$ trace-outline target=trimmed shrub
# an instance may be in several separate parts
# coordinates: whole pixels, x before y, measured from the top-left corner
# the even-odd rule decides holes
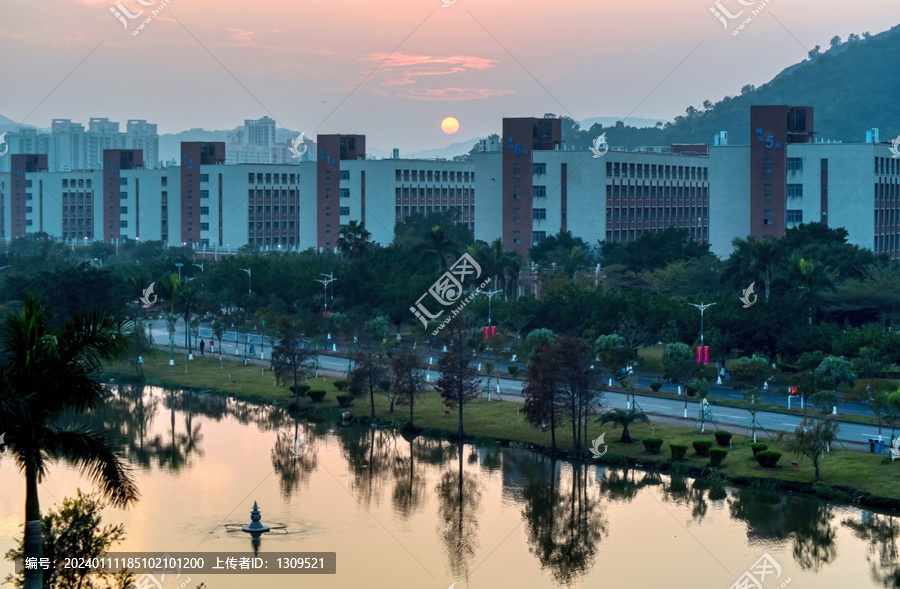
[[[660,453],[663,439],[655,437],[647,437],[642,440],[646,452],[654,454]]]
[[[685,389],[687,396],[692,397],[696,396],[698,388],[693,384],[689,384],[687,385],[686,385]]]
[[[730,442],[732,438],[732,433],[724,430],[718,430],[714,432],[714,436],[718,445],[723,448],[729,446]]]
[[[650,383],[650,387],[653,392],[659,392],[663,384],[662,382],[658,381],[654,381]]]
[[[676,443],[669,444],[673,460],[682,460],[685,455],[687,450],[687,446],[683,444]]]
[[[760,466],[764,468],[774,468],[782,455],[779,452],[767,450],[763,450],[756,454],[756,459]]]
[[[710,459],[709,466],[715,467],[720,465],[721,463],[727,455],[728,451],[722,448],[714,447],[709,450]]]
[[[350,407],[353,399],[352,395],[345,393],[339,393],[335,396],[340,407]]]
[[[290,385],[289,389],[290,389],[292,393],[301,397],[305,396],[311,388],[308,384],[301,384],[299,385]]]
[[[516,365],[509,365],[507,370],[510,375],[514,377],[519,371],[519,367]]]
[[[312,401],[316,403],[321,402],[324,398],[327,392],[323,390],[309,390],[308,394]]]
[[[348,381],[344,380],[335,380],[333,384],[334,384],[335,389],[341,392],[345,392],[348,388]]]
[[[759,442],[753,442],[750,446],[755,457],[759,452],[766,451],[768,448],[767,444]]]
[[[697,455],[702,456],[709,456],[709,451],[713,444],[711,440],[702,439],[698,439],[693,441],[692,445]]]

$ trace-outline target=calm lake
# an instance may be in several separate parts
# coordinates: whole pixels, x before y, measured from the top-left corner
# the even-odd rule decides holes
[[[253,551],[250,535],[230,530],[225,524],[248,524],[254,500],[259,504],[264,524],[286,526],[260,538],[259,552],[336,552],[338,571],[333,575],[168,575],[164,587],[178,587],[190,576],[192,589],[202,581],[209,589],[301,587],[391,589],[502,588],[612,587],[623,588],[694,587],[727,589],[757,564],[756,587],[862,588],[889,587],[900,580],[899,523],[889,516],[791,495],[704,484],[690,479],[555,460],[530,451],[487,445],[457,444],[421,437],[408,441],[396,432],[292,416],[281,408],[250,404],[217,395],[114,386],[112,400],[93,416],[94,422],[120,435],[138,481],[142,499],[129,510],[105,509],[104,524],[124,523],[128,538],[115,551],[189,552]],[[22,530],[25,483],[9,458],[0,461],[0,551],[11,549]],[[42,510],[92,486],[74,468],[56,464],[40,490]],[[13,571],[11,562],[0,564],[0,578]]]

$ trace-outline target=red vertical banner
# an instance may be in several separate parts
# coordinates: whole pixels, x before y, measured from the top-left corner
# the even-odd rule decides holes
[[[699,346],[696,349],[696,362],[698,363],[702,363],[703,361],[702,348],[703,347]]]
[[[491,334],[490,332],[491,337],[496,337],[497,333],[497,327],[495,326],[491,326],[490,331],[491,329]]]
[[[483,329],[483,339],[488,339],[489,335],[489,327],[485,326]]]
[[[703,363],[708,365],[710,357],[709,346],[703,346]]]

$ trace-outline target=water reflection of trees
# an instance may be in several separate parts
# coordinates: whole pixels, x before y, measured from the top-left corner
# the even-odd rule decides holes
[[[463,457],[463,447],[461,443],[454,446],[457,456],[457,467],[446,471],[442,475],[436,489],[439,501],[438,514],[439,518],[438,525],[439,534],[447,552],[452,575],[456,578],[464,578],[468,581],[471,563],[478,546],[478,526],[477,512],[481,499],[481,492],[477,478],[464,470]]]
[[[399,456],[398,434],[392,430],[377,428],[342,427],[337,430],[338,438],[341,443],[342,454],[348,462],[351,474],[350,489],[364,506],[369,506],[374,500],[377,504],[382,497],[385,486],[392,473],[395,458]]]
[[[538,559],[543,569],[548,569],[556,582],[568,585],[585,575],[593,565],[599,543],[608,533],[608,524],[599,499],[600,494],[590,476],[596,467],[592,465],[578,464],[568,465],[566,481],[558,459],[534,454],[535,465],[540,469],[541,476],[531,477],[523,491],[524,508],[523,512],[529,549]]]
[[[406,440],[409,446],[407,454],[398,453],[395,457],[392,467],[392,472],[395,482],[392,494],[392,503],[395,511],[402,519],[407,519],[413,515],[424,497],[426,484],[421,465],[416,462],[418,440],[413,436]]]
[[[762,491],[735,488],[729,501],[729,507],[732,518],[746,522],[748,526],[747,535],[751,539],[793,542],[793,557],[801,568],[817,571],[825,564],[832,562],[837,557],[837,547],[835,543],[837,531],[832,523],[834,509],[832,505],[813,499]]]
[[[896,588],[900,586],[900,566],[897,539],[900,528],[894,516],[861,511],[862,516],[860,521],[855,521],[849,518],[842,521],[843,525],[851,529],[856,537],[867,542],[867,560],[870,564],[872,579],[886,587]]]
[[[287,501],[301,485],[308,485],[311,475],[318,467],[318,435],[313,424],[306,423],[301,426],[301,417],[299,413],[294,413],[290,416],[293,422],[293,427],[285,431],[277,432],[276,441],[271,453],[272,466],[279,477],[280,490],[283,498]]]

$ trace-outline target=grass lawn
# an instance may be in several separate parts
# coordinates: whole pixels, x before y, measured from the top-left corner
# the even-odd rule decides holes
[[[185,365],[184,355],[176,356],[176,366],[168,367],[168,353],[157,351],[145,358],[145,376],[150,384],[190,387],[197,390],[212,389],[262,403],[291,400],[292,395],[285,387],[273,384],[274,376],[269,368],[226,361],[222,369],[217,359],[198,357]],[[630,427],[633,444],[619,444],[620,431],[599,423],[589,425],[588,438],[593,439],[605,432],[608,451],[604,459],[614,462],[629,458],[642,462],[662,461],[670,459],[669,443],[682,443],[689,447],[683,464],[693,467],[705,467],[709,458],[695,456],[692,441],[703,438],[714,441],[711,428],[704,434],[691,435],[689,426],[657,422]],[[900,498],[900,463],[879,462],[879,455],[844,450],[838,445],[819,462],[824,483],[835,487],[848,486],[882,497]],[[479,398],[464,407],[465,435],[550,447],[550,433],[537,430],[524,422],[520,403],[495,401]],[[734,433],[732,447],[718,471],[728,477],[753,477],[805,483],[813,482],[814,471],[809,458],[793,456],[763,435],[759,439],[783,454],[777,468],[761,469],[753,457],[748,441],[741,445],[741,433]],[[429,391],[416,402],[415,424],[431,433],[453,433],[457,427],[457,411],[444,406],[438,393]],[[368,398],[357,398],[349,409],[338,409],[332,377],[320,377],[307,381],[313,388],[327,391],[324,401],[315,405],[307,396],[300,401],[302,405],[351,412],[355,417],[366,418],[370,412]],[[408,407],[398,405],[391,416],[387,397],[376,393],[375,402],[377,420],[400,428],[408,421]],[[640,440],[652,434],[665,440],[659,455],[646,454]],[[557,429],[557,447],[567,450],[572,444],[571,428],[564,425]],[[109,366],[109,372],[134,375],[134,369],[126,363],[116,363]],[[791,461],[798,461],[799,469],[792,468]]]

